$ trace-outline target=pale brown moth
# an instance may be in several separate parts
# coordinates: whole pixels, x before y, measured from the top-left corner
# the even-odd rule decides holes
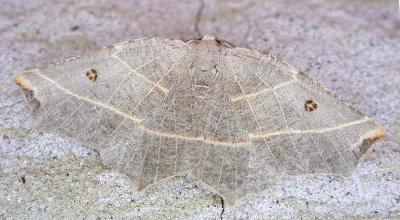
[[[16,77],[16,82],[22,89],[35,118],[35,126],[38,130],[67,136],[98,150],[105,164],[129,176],[137,190],[141,190],[161,180],[189,172],[222,196],[231,204],[247,195],[253,194],[272,187],[280,178],[288,175],[329,174],[348,176],[354,171],[360,158],[374,141],[384,136],[383,128],[375,122],[342,102],[321,85],[309,78],[297,69],[275,56],[248,49],[235,47],[226,42],[206,35],[201,39],[186,42],[161,38],[139,39],[110,46],[88,55],[74,58],[45,68],[27,71]]]

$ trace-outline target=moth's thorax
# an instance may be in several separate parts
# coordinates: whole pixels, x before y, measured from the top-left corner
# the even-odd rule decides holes
[[[221,54],[224,53],[225,47],[221,46],[221,42],[216,38],[212,36],[204,36],[203,38],[195,40],[191,40],[190,43],[193,49],[192,57],[188,72],[190,72],[193,83],[195,92],[199,93],[200,95],[205,94],[209,91],[218,75],[220,69],[223,64],[223,60],[221,60]]]
[[[194,88],[199,94],[202,94],[208,91],[212,85],[216,78],[219,70],[218,69],[219,67],[217,62],[211,58],[212,59],[206,60],[208,59],[194,60],[194,61],[190,67],[189,71],[192,77]]]

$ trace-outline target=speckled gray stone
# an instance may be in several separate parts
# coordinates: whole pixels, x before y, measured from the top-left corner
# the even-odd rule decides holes
[[[339,1],[331,2],[309,1],[178,1],[89,1],[67,1],[57,2],[41,0],[29,2],[23,1],[4,0],[1,4],[0,15],[0,187],[0,218],[12,219],[41,218],[129,218],[174,218],[211,219],[278,218],[287,219],[310,218],[400,218],[400,88],[400,21],[397,1]],[[134,192],[126,176],[113,172],[102,166],[96,152],[69,140],[50,134],[43,134],[31,130],[31,114],[26,108],[19,90],[12,81],[16,73],[90,51],[95,48],[134,38],[158,36],[181,39],[190,39],[201,34],[211,34],[237,45],[263,50],[270,50],[291,62],[368,116],[377,119],[385,128],[388,134],[386,140],[375,145],[359,164],[356,172],[348,179],[332,176],[300,176],[284,179],[275,187],[256,196],[246,198],[234,207],[230,207],[190,176],[175,178],[154,186],[143,192]]]

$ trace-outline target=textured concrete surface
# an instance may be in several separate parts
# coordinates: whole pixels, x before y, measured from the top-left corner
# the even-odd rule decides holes
[[[19,218],[146,218],[238,219],[255,218],[400,218],[400,17],[396,1],[279,1],[147,1],[29,1],[1,0],[0,21],[0,218],[12,219]],[[21,94],[12,81],[16,73],[90,51],[96,48],[133,38],[159,36],[182,39],[195,38],[200,34],[212,34],[236,45],[271,51],[304,70],[309,75],[318,80],[347,102],[384,125],[388,135],[385,140],[375,145],[360,162],[357,171],[349,178],[321,175],[292,177],[285,179],[275,187],[256,196],[246,198],[234,207],[230,207],[191,176],[175,178],[153,186],[143,192],[134,192],[127,177],[103,167],[97,153],[71,140],[32,130],[31,114],[25,106]]]

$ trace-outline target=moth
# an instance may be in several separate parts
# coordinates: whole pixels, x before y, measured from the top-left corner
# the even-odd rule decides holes
[[[279,179],[287,175],[328,174],[348,176],[354,171],[360,158],[374,142],[384,136],[384,130],[380,125],[343,102],[318,83],[308,77],[298,69],[272,54],[238,47],[211,36],[205,36],[200,39],[185,41],[160,38],[138,39],[113,45],[85,56],[76,57],[43,69],[30,70],[18,75],[15,81],[22,89],[28,105],[33,113],[36,129],[69,137],[99,151],[104,164],[129,176],[135,189],[141,190],[162,180],[189,172],[231,204],[248,195],[255,194],[274,186]]]

